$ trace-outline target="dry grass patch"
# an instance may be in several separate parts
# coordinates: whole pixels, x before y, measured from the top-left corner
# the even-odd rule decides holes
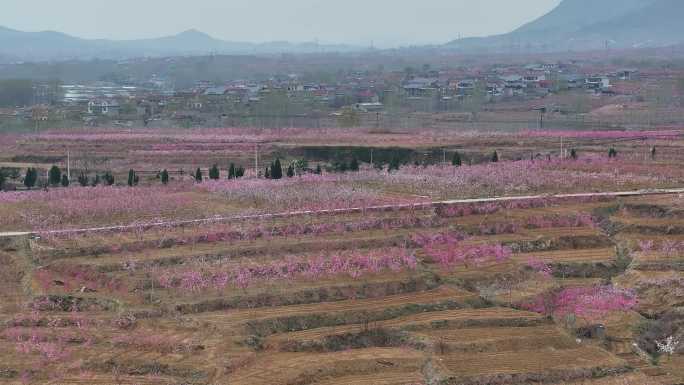
[[[267,338],[267,344],[275,346],[292,341],[312,341],[321,339],[327,336],[338,335],[350,333],[359,333],[369,329],[381,329],[410,330],[420,334],[442,328],[448,329],[454,333],[459,333],[469,327],[480,325],[490,325],[494,328],[498,325],[512,325],[516,324],[522,326],[538,325],[547,322],[544,317],[536,313],[515,310],[508,308],[489,308],[485,309],[464,309],[430,312],[401,317],[393,319],[365,324],[357,324],[318,328],[294,332],[277,334]]]
[[[581,348],[556,350],[552,348],[547,348],[532,350],[522,350],[513,352],[471,353],[451,353],[440,357],[435,360],[436,368],[443,370],[444,376],[450,378],[449,384],[464,383],[472,383],[476,379],[490,378],[490,384],[505,383],[517,383],[521,381],[506,382],[505,378],[530,378],[525,381],[546,378],[551,381],[554,376],[561,375],[567,379],[575,374],[584,378],[589,377],[599,369],[612,369],[623,368],[627,363],[604,350],[596,347],[579,347]]]
[[[415,304],[434,304],[446,301],[463,301],[478,298],[475,294],[459,289],[443,286],[435,290],[397,295],[380,298],[342,301],[266,308],[248,309],[243,309],[225,312],[216,312],[194,316],[199,320],[226,326],[230,325],[237,326],[252,321],[277,318],[281,317],[304,316],[316,314],[332,315],[336,313],[347,312],[360,312],[366,310],[377,311],[393,307]]]
[[[357,350],[317,354],[295,353],[270,353],[262,355],[250,366],[237,372],[225,379],[234,385],[301,385],[326,383],[347,384],[339,380],[352,375],[376,375],[381,378],[386,370],[391,372],[399,368],[409,373],[419,371],[425,359],[423,354],[414,350],[397,348],[371,348]]]

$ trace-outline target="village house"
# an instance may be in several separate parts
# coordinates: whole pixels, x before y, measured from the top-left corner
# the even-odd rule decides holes
[[[96,115],[109,116],[118,115],[120,107],[119,103],[114,100],[90,100],[87,105],[87,113],[91,115]]]
[[[497,97],[502,95],[505,87],[504,83],[500,81],[488,81],[487,84],[486,88],[487,94],[493,97]]]
[[[456,88],[456,94],[460,96],[464,96],[471,95],[474,93],[476,87],[477,81],[473,79],[466,79],[458,82],[457,81]]]
[[[367,103],[359,103],[355,104],[355,109],[360,111],[363,112],[379,112],[383,110],[384,110],[384,106],[382,103],[376,102],[371,102]]]
[[[546,75],[542,73],[529,73],[524,76],[523,76],[522,80],[524,87],[531,88],[536,88],[540,87],[541,82],[546,80]]]
[[[638,77],[639,71],[636,69],[621,69],[616,72],[615,77],[620,80],[632,80],[637,77]]]
[[[582,75],[576,74],[562,74],[559,78],[562,83],[564,84],[565,88],[570,89],[574,89],[581,88],[584,86],[586,78]]]
[[[407,97],[412,98],[418,98],[429,97],[433,95],[439,88],[438,79],[434,78],[415,78],[408,81],[404,84],[403,88]]]
[[[11,108],[0,108],[0,120],[8,120],[17,119],[19,116],[19,111],[15,109]]]
[[[221,97],[227,94],[229,87],[225,86],[214,86],[206,89],[203,93],[204,96],[211,97]]]
[[[586,78],[585,82],[585,86],[587,89],[599,91],[610,87],[610,79],[606,76],[591,76]]]
[[[503,95],[509,97],[522,95],[524,92],[524,86],[523,77],[520,75],[513,74],[515,75],[507,75],[500,77],[504,84]]]
[[[38,105],[31,107],[31,119],[34,121],[48,121],[49,117],[49,108],[45,105]]]

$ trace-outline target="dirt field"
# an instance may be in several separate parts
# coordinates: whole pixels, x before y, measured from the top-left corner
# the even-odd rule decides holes
[[[353,385],[483,384],[672,385],[684,382],[680,368],[681,350],[669,358],[653,350],[654,341],[668,337],[662,333],[681,333],[677,309],[684,303],[681,282],[684,229],[681,198],[676,195],[646,197],[574,200],[543,200],[526,205],[492,204],[377,211],[244,220],[210,224],[100,232],[69,236],[17,236],[0,238],[0,384],[212,384]],[[196,214],[247,208],[208,192],[195,193],[199,203],[209,205]],[[631,164],[623,170],[628,177],[644,178],[648,171]],[[42,152],[44,141],[21,143]],[[18,213],[24,210],[14,202],[2,209]],[[177,214],[185,216],[194,203],[182,207]],[[674,171],[675,150],[666,162]],[[384,193],[400,184],[382,186]],[[106,221],[95,214],[93,223]]]

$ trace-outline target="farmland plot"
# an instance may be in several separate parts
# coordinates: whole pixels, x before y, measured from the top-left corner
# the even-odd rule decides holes
[[[532,382],[555,384],[672,384],[668,369],[656,374],[651,364],[634,351],[615,348],[620,341],[628,346],[638,335],[631,330],[644,319],[634,310],[656,313],[676,304],[676,295],[658,303],[654,280],[674,282],[678,276],[638,268],[641,256],[650,256],[637,243],[648,239],[644,233],[614,230],[605,223],[617,223],[627,214],[612,209],[620,202],[609,200],[508,207],[431,208],[232,222],[160,229],[141,227],[135,230],[24,240],[22,248],[9,248],[0,253],[8,269],[2,283],[3,326],[0,330],[0,383],[26,382],[72,384],[386,384],[390,385],[439,384],[524,384]],[[581,329],[598,324],[606,326],[607,341]],[[671,236],[667,234],[653,240],[656,248]],[[631,263],[624,263],[625,255],[634,257]]]

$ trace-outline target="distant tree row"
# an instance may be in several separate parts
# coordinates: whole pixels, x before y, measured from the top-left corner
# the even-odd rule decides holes
[[[333,162],[332,166],[332,170],[336,172],[345,172],[350,171],[354,172],[359,171],[360,167],[360,165],[358,159],[354,158],[348,163],[344,161],[337,161]]]
[[[244,177],[245,173],[245,168],[241,166],[237,166],[233,163],[230,163],[228,171],[228,179],[236,179]],[[209,179],[214,180],[220,180],[220,170],[217,164],[215,164],[209,169],[208,173]],[[197,168],[193,176],[194,176],[196,182],[201,183],[204,178],[201,168]],[[168,182],[168,174],[167,170],[163,170],[161,175],[162,183],[167,184]]]
[[[85,172],[81,171],[77,179],[80,186],[85,187],[90,186],[94,187],[99,185],[103,185],[110,186],[114,185],[115,181],[114,175],[108,171],[101,175],[97,174],[92,178],[88,176]]]
[[[278,180],[286,176],[291,178],[304,172],[308,172],[320,175],[323,171],[320,163],[313,170],[308,168],[308,162],[304,159],[293,161],[284,169],[278,157],[264,171],[264,178]],[[114,175],[110,171],[90,177],[85,171],[81,171],[76,180],[80,186],[114,185],[115,181]],[[46,186],[59,187],[57,186],[68,187],[70,183],[69,177],[58,166],[54,165],[48,170]],[[355,172],[360,170],[360,162],[354,157],[350,162],[335,160],[327,170],[334,172]],[[24,186],[29,190],[35,187],[38,182],[38,170],[30,166],[26,171],[23,181]],[[246,168],[230,163],[227,178],[236,179],[244,177]],[[128,173],[127,185],[131,187],[137,186],[140,180],[136,170],[130,169]],[[397,170],[401,167],[402,161],[400,157],[392,157],[387,167],[388,171]],[[208,171],[209,180],[220,180],[220,170],[215,163]],[[457,151],[452,154],[451,164],[456,167],[460,167],[464,164],[462,155]],[[170,179],[168,170],[164,169],[156,175],[163,185],[167,185]],[[7,174],[0,168],[0,191],[5,189],[7,181]],[[191,174],[198,183],[202,182],[204,178],[201,168],[197,168],[195,173]],[[617,150],[611,146],[608,151],[608,158],[617,158],[618,154]],[[489,159],[490,163],[496,163],[500,160],[498,152],[494,151]],[[572,148],[569,156],[574,160],[578,159],[578,151]],[[656,157],[656,147],[651,147],[650,152],[651,157],[654,161]],[[383,169],[383,163],[377,162],[372,165],[377,169]],[[18,178],[20,173],[15,168],[11,177]],[[533,155],[530,160],[535,160]]]

